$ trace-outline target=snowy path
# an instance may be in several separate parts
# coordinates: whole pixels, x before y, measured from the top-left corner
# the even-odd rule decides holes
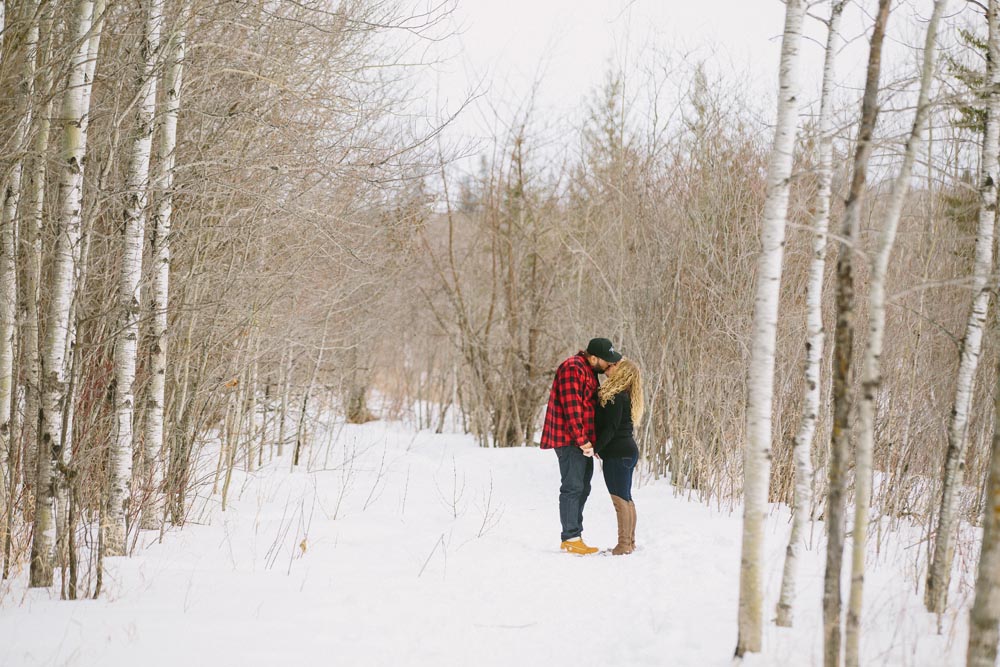
[[[703,667],[731,665],[735,638],[740,518],[675,496],[665,483],[650,484],[636,491],[639,551],[628,557],[576,557],[558,552],[557,469],[554,454],[534,449],[482,450],[465,436],[416,434],[395,423],[339,427],[332,450],[314,452],[314,472],[288,472],[286,459],[234,481],[234,501],[224,514],[215,506],[205,512],[205,523],[168,533],[161,545],[146,535],[134,559],[109,559],[106,592],[100,601],[61,602],[48,591],[25,591],[23,574],[0,590],[0,665],[200,666],[255,665],[661,665]],[[863,665],[959,665],[964,652],[966,611],[943,618],[944,635],[936,635],[933,618],[923,613],[912,580],[921,547],[902,535],[882,550],[884,561],[870,577]],[[823,561],[815,548],[805,554],[795,630],[766,626],[765,654],[748,659],[745,665],[820,665],[820,597]],[[613,510],[598,471],[585,519],[585,539],[598,546],[612,547],[616,531]],[[780,511],[769,523],[768,610],[778,595],[787,514]]]

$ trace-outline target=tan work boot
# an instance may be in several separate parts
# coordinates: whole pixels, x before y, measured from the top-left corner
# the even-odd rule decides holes
[[[629,502],[615,495],[610,495],[614,505],[618,522],[618,544],[610,551],[614,555],[623,555],[631,553],[630,541],[631,530],[630,526],[632,517]]]
[[[561,550],[580,555],[586,555],[596,553],[599,549],[595,547],[591,547],[584,543],[581,537],[577,537],[567,541],[563,541],[560,546]]]
[[[628,506],[630,519],[629,524],[629,548],[628,553],[632,553],[636,548],[635,536],[636,518],[636,511],[634,501],[628,501]]]

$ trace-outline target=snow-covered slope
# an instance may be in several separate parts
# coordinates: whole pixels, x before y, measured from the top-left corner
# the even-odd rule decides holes
[[[212,499],[185,529],[168,532],[160,544],[154,534],[142,534],[134,558],[108,559],[105,592],[99,601],[62,602],[53,591],[26,590],[24,573],[0,587],[0,665],[200,666],[255,665],[601,665],[730,666],[735,645],[740,518],[677,496],[666,482],[650,483],[636,490],[638,551],[630,556],[573,556],[559,552],[558,471],[554,454],[536,449],[486,450],[465,436],[418,433],[402,425],[378,422],[360,426],[340,425],[311,452],[312,471],[290,471],[287,457],[234,480],[231,502],[224,514]],[[863,665],[962,665],[970,598],[967,578],[958,582],[952,599],[961,607],[944,618],[938,635],[934,617],[923,612],[915,582],[926,548],[917,529],[889,536],[868,579]],[[764,654],[749,657],[745,665],[821,665],[822,524],[815,524],[813,545],[804,555],[795,629],[766,628]],[[607,549],[615,544],[615,515],[598,469],[585,515],[585,540]],[[779,587],[788,515],[782,508],[771,516],[768,534],[768,610],[773,610]]]

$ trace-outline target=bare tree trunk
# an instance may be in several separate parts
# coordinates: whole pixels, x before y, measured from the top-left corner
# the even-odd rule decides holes
[[[793,522],[785,559],[780,597],[777,607],[777,626],[790,627],[792,623],[799,549],[812,501],[813,475],[811,452],[820,405],[820,371],[823,357],[824,331],[822,316],[822,297],[832,186],[833,165],[832,160],[834,131],[831,108],[835,57],[840,43],[839,26],[846,0],[835,0],[831,4],[821,97],[819,128],[820,133],[818,187],[815,203],[816,211],[813,219],[814,235],[807,293],[808,321],[808,336],[806,346],[805,383],[806,387],[801,421],[794,445],[795,471],[795,489]]]
[[[109,504],[105,536],[106,554],[110,556],[124,555],[126,551],[127,520],[131,495],[128,488],[132,485],[133,423],[135,394],[134,389],[139,333],[138,319],[141,311],[139,285],[141,273],[149,184],[149,167],[153,132],[157,79],[155,72],[162,26],[163,0],[146,0],[144,32],[141,47],[143,62],[139,83],[139,100],[137,112],[137,133],[132,148],[126,187],[124,250],[118,296],[120,324],[114,351],[116,428],[110,467]]]
[[[231,388],[229,393],[226,411],[224,419],[223,456],[220,456],[219,467],[225,464],[225,474],[221,491],[221,511],[225,511],[227,506],[228,494],[237,455],[237,450],[239,443],[238,427],[241,420],[241,387],[238,385]]]
[[[17,314],[16,244],[18,217],[24,214],[22,181],[27,156],[24,150],[30,140],[29,132],[34,126],[34,86],[36,59],[39,40],[40,22],[37,14],[37,1],[29,0],[21,8],[25,20],[29,21],[24,44],[24,66],[18,85],[18,121],[13,130],[12,147],[15,152],[15,158],[3,190],[3,199],[0,208],[0,515],[0,538],[6,543],[7,520],[6,501],[9,495],[6,484],[14,485],[9,468],[9,457],[13,443],[11,423],[12,389],[14,385],[14,342]]]
[[[24,374],[24,417],[20,432],[11,432],[9,455],[16,454],[21,467],[21,476],[26,492],[36,484],[38,414],[40,381],[38,331],[38,307],[42,248],[40,236],[44,202],[52,102],[47,100],[34,116],[34,126],[31,131],[32,147],[27,162],[27,178],[22,181],[23,189],[19,213],[20,232],[18,237],[22,250],[22,260],[18,285],[21,313],[19,362]],[[44,74],[37,94],[48,97],[51,91],[52,73],[48,58],[52,41],[51,9],[47,9],[40,19],[46,45],[45,50],[39,58]],[[17,491],[17,481],[10,469],[8,496],[5,524],[9,529],[13,518],[13,507]],[[8,531],[3,541],[4,559],[4,579],[8,571],[11,547],[11,536]],[[12,391],[11,404],[16,403],[17,398]]]
[[[249,379],[247,390],[248,442],[247,448],[248,452],[248,471],[253,470],[255,463],[258,468],[262,465],[262,455],[259,447],[258,430],[256,415],[257,411],[258,375],[258,364],[257,357],[259,353],[259,344],[255,336],[252,352],[253,359],[248,373]]]
[[[837,318],[835,338],[833,383],[833,422],[828,470],[828,497],[825,518],[827,537],[827,548],[823,600],[824,638],[824,667],[840,667],[841,637],[841,577],[845,536],[845,477],[849,451],[850,416],[853,400],[851,389],[853,380],[852,357],[854,326],[854,294],[853,261],[854,246],[859,237],[862,199],[864,194],[867,168],[871,150],[871,140],[878,113],[877,100],[881,62],[881,53],[889,11],[889,0],[880,0],[871,41],[865,88],[862,101],[861,120],[854,159],[852,179],[846,203],[839,245],[837,269]]]
[[[308,384],[303,395],[302,405],[297,426],[295,443],[291,465],[293,471],[295,466],[299,465],[301,453],[304,444],[307,415],[308,401],[314,389],[318,374],[321,367],[326,345],[329,321],[331,313],[328,313],[324,324],[323,333],[316,361],[313,367]]]
[[[150,356],[150,384],[146,404],[145,436],[144,440],[146,469],[150,493],[146,495],[150,500],[142,512],[143,520],[142,527],[146,529],[160,529],[165,515],[163,504],[165,496],[161,491],[163,483],[164,419],[165,386],[168,343],[168,319],[172,198],[178,116],[180,107],[185,47],[185,24],[188,14],[186,5],[180,14],[179,23],[165,67],[163,85],[163,114],[158,149],[156,175],[150,186],[158,198],[153,211],[150,235],[150,259],[152,266],[152,283],[150,291],[151,330],[148,347]]]
[[[997,663],[1000,621],[1000,382],[998,382],[994,399],[994,428],[984,515],[982,544],[975,589],[975,597],[970,616],[969,640],[966,663],[968,667],[994,667]],[[995,40],[996,0],[990,0],[989,7],[990,19],[990,52],[994,53]]]
[[[55,529],[54,502],[60,473],[56,466],[62,459],[62,403],[71,399],[66,394],[66,344],[69,333],[69,320],[74,289],[74,250],[80,241],[86,141],[84,130],[87,121],[89,90],[92,80],[87,77],[89,56],[92,44],[100,39],[100,24],[93,23],[103,10],[103,0],[79,0],[74,13],[72,43],[79,43],[74,53],[67,87],[63,97],[60,121],[63,127],[60,152],[62,167],[59,188],[59,214],[50,287],[46,335],[42,355],[42,376],[43,386],[40,404],[40,423],[36,499],[30,575],[30,587],[46,587],[52,584]]]
[[[370,363],[359,351],[356,347],[352,347],[344,356],[347,369],[343,381],[345,386],[343,390],[345,415],[348,423],[357,424],[362,424],[370,420],[371,416],[367,406],[367,396],[371,375]]]
[[[248,473],[254,470],[256,434],[255,414],[256,410],[256,362],[257,348],[256,317],[253,317],[246,336],[246,359],[242,376],[240,391],[238,395],[240,419],[237,423],[238,431],[246,436],[245,455],[245,467]]]
[[[862,371],[862,393],[859,409],[859,434],[855,456],[855,515],[852,546],[852,577],[846,625],[846,642],[845,655],[847,667],[857,667],[859,663],[860,622],[862,610],[865,558],[872,486],[872,462],[874,439],[875,395],[882,382],[881,361],[885,324],[885,294],[889,260],[903,206],[908,193],[914,162],[921,147],[929,113],[929,97],[935,65],[937,27],[947,0],[935,0],[926,33],[919,93],[912,129],[905,146],[903,162],[894,184],[870,275],[869,312],[869,333],[864,353]]]
[[[190,470],[190,460],[194,439],[194,408],[198,385],[201,374],[191,369],[196,364],[192,358],[193,352],[193,333],[199,317],[191,316],[186,332],[182,338],[182,350],[177,356],[183,370],[177,382],[179,395],[175,395],[173,404],[174,412],[173,421],[175,425],[170,443],[169,466],[165,481],[167,490],[167,508],[173,524],[178,526],[183,525],[185,518],[185,500]],[[198,366],[203,369],[208,352],[208,346],[203,346]],[[193,291],[197,295],[199,291],[196,287]]]
[[[62,571],[62,587],[64,591],[67,577],[67,565],[71,555],[71,498],[73,487],[79,484],[72,460],[76,397],[83,373],[82,352],[77,345],[82,297],[86,292],[92,235],[83,211],[83,199],[81,199],[80,225],[75,234],[78,241],[72,245],[73,285],[64,344],[64,361],[61,408],[60,441],[57,448],[59,455],[55,462],[58,472],[55,493],[56,557]],[[94,5],[93,24],[87,50],[82,101],[86,112],[80,127],[81,142],[85,146],[89,145],[90,112],[93,89],[107,0],[97,0]],[[105,190],[100,185],[100,178],[97,190]]]
[[[797,122],[799,85],[798,76],[799,45],[805,8],[802,0],[787,0],[780,65],[777,122],[768,172],[768,188],[763,217],[763,242],[758,267],[747,406],[747,441],[744,452],[744,512],[740,579],[739,626],[736,656],[760,651],[762,646],[763,606],[764,523],[766,519],[770,471],[772,410],[776,333],[785,231]]]
[[[953,562],[958,518],[958,492],[963,483],[965,449],[968,425],[990,296],[990,276],[993,265],[993,239],[997,213],[998,143],[1000,139],[1000,36],[998,31],[995,1],[990,0],[987,18],[989,26],[987,70],[987,116],[980,163],[978,224],[973,281],[973,301],[962,343],[954,404],[950,417],[941,496],[932,559],[928,569],[925,604],[928,611],[940,614],[946,609]]]
[[[55,509],[57,542],[56,551],[62,565],[65,579],[65,559],[68,547],[67,532],[69,528],[69,517],[71,477],[75,475],[71,465],[73,426],[76,404],[75,398],[82,370],[81,355],[76,343],[80,320],[81,298],[86,292],[91,238],[83,210],[83,201],[81,197],[80,224],[75,233],[77,241],[71,248],[74,279],[64,345],[63,394],[65,398],[61,402],[61,422],[59,447],[60,457],[56,462],[60,474],[55,489],[56,496]],[[80,142],[88,147],[93,88],[106,8],[106,0],[96,0],[94,5],[93,26],[87,49],[84,78],[85,84],[82,93],[82,106],[86,112],[80,127]]]
[[[281,393],[280,414],[278,418],[277,451],[277,455],[279,458],[283,455],[283,451],[286,434],[286,427],[291,385],[292,366],[293,360],[290,349],[287,349],[284,355],[287,361],[283,359],[281,371]]]

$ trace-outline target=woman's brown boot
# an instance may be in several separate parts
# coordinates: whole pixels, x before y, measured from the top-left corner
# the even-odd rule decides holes
[[[629,520],[628,525],[629,529],[628,542],[628,553],[632,553],[636,547],[635,537],[636,517],[636,511],[634,501],[627,501],[629,516]]]
[[[618,525],[618,544],[610,551],[614,555],[622,555],[631,553],[630,540],[631,531],[630,527],[631,513],[628,502],[618,496],[610,495],[615,508]]]

